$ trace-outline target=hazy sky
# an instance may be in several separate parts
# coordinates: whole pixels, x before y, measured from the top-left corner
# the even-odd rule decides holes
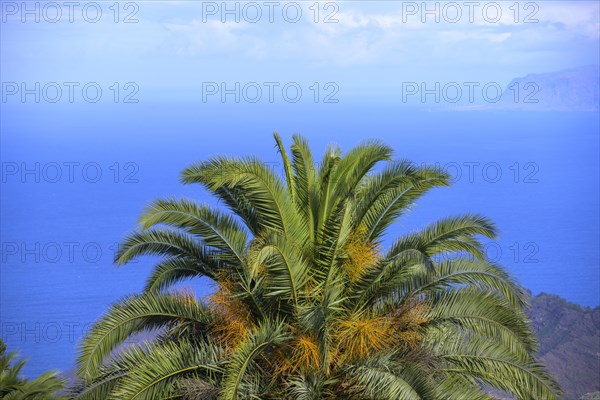
[[[150,97],[173,98],[197,93],[203,82],[336,82],[347,96],[392,96],[404,81],[499,82],[503,87],[511,78],[533,72],[554,71],[581,65],[597,64],[599,56],[599,6],[597,1],[401,2],[384,1],[290,2],[283,1],[229,2],[156,1],[42,2],[15,2],[2,0],[1,44],[2,81],[27,82],[136,82]]]

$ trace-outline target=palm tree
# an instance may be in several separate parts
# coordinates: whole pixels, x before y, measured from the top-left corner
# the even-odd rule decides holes
[[[338,147],[330,146],[317,166],[305,139],[294,135],[290,158],[278,134],[274,136],[283,167],[282,177],[256,158],[217,157],[185,168],[181,177],[183,184],[199,183],[226,205],[230,213],[185,199],[161,199],[151,204],[141,216],[139,230],[127,237],[115,260],[120,265],[142,255],[161,256],[142,294],[120,300],[94,326],[80,348],[78,371],[81,383],[76,392],[80,399],[443,399],[491,399],[490,388],[509,393],[519,399],[556,399],[560,389],[535,358],[537,344],[524,312],[524,291],[501,267],[486,261],[480,237],[495,238],[494,223],[478,214],[446,218],[396,240],[386,252],[382,251],[383,237],[389,226],[406,212],[412,203],[433,187],[449,185],[449,176],[438,168],[391,160],[392,149],[376,141],[365,142],[344,155]],[[214,295],[200,300],[189,291],[176,290],[178,282],[203,276],[215,284]],[[148,330],[157,332],[156,340],[118,352],[113,351],[131,335]]]
[[[56,393],[63,389],[63,381],[58,377],[56,372],[46,372],[42,374],[37,378],[33,380],[27,380],[21,376],[21,372],[26,363],[24,360],[13,362],[17,356],[15,352],[6,353],[6,346],[0,338],[0,399],[7,400],[34,400],[67,399],[64,397],[60,397]]]

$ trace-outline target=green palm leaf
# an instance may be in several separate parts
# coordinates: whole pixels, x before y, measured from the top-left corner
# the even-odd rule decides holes
[[[78,375],[82,378],[87,379],[92,378],[103,364],[105,358],[120,344],[133,334],[138,332],[151,330],[163,327],[176,322],[191,322],[206,330],[213,319],[211,312],[205,307],[182,297],[165,294],[158,294],[148,293],[148,294],[126,298],[110,308],[103,318],[94,325],[88,334],[80,349]]]
[[[147,345],[143,350],[136,351],[129,356],[125,362],[127,372],[118,382],[109,399],[120,400],[153,400],[177,398],[179,394],[177,384],[184,379],[192,379],[216,388],[222,374],[222,368],[220,361],[222,354],[219,348],[209,343],[184,341],[178,341]]]
[[[253,366],[253,361],[257,358],[285,341],[286,337],[284,331],[284,326],[280,323],[275,323],[271,324],[263,324],[251,332],[247,340],[243,342],[231,357],[227,364],[223,386],[222,399],[227,400],[238,400],[238,392],[245,375]]]
[[[155,201],[148,207],[140,218],[140,225],[144,231],[158,224],[161,224],[180,229],[194,236],[206,245],[215,249],[221,260],[232,262],[242,262],[244,255],[244,250],[247,243],[247,236],[243,228],[230,216],[222,213],[218,210],[187,200],[164,199]]]

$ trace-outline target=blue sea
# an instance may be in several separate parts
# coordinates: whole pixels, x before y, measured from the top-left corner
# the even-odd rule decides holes
[[[378,105],[341,104],[321,105],[220,105],[157,103],[129,104],[3,105],[0,128],[2,169],[1,202],[0,337],[29,361],[24,371],[31,378],[48,369],[68,370],[74,366],[77,345],[93,321],[114,301],[141,290],[154,260],[149,258],[118,268],[111,264],[117,244],[127,232],[135,228],[138,215],[151,200],[163,196],[184,196],[216,204],[200,187],[179,185],[179,172],[188,165],[217,154],[243,155],[254,154],[280,168],[271,132],[278,131],[289,145],[295,132],[306,135],[319,159],[328,143],[339,143],[345,150],[368,138],[377,138],[395,148],[397,158],[406,158],[418,163],[438,164],[454,175],[454,186],[433,190],[420,201],[390,230],[385,243],[389,245],[395,236],[416,229],[440,217],[475,211],[490,217],[499,225],[500,240],[487,243],[487,256],[503,265],[532,293],[550,292],[587,307],[600,304],[599,209],[599,113],[593,112],[446,111]],[[201,296],[210,292],[210,287],[202,280],[191,284]]]

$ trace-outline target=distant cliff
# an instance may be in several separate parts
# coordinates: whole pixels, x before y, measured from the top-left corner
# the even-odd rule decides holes
[[[585,394],[600,391],[600,306],[593,309],[584,307],[566,301],[558,296],[543,293],[531,298],[531,307],[528,314],[540,343],[539,355],[541,360],[558,380],[565,393],[564,400],[578,400]],[[600,398],[589,396],[588,398]]]
[[[573,69],[550,73],[530,74],[520,78],[515,78],[508,84],[503,93],[501,99],[494,108],[548,111],[598,111],[600,107],[600,66],[587,66]]]

